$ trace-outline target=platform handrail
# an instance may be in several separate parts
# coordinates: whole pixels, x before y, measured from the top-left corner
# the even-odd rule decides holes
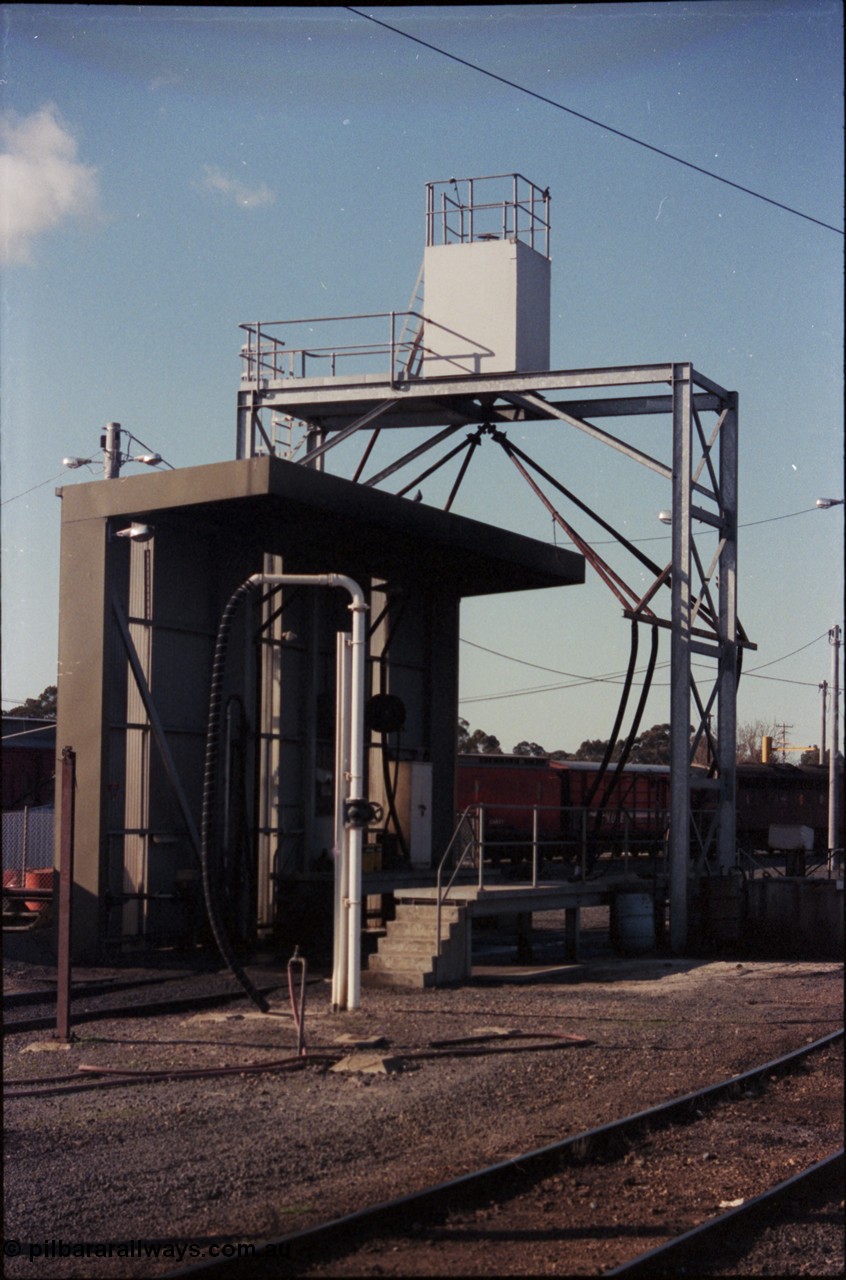
[[[461,867],[464,863],[469,850],[475,850],[479,845],[478,836],[472,825],[472,816],[480,807],[473,805],[466,807],[460,816],[456,827],[444,853],[439,862],[436,875],[436,956],[441,957],[441,929],[442,907]],[[456,843],[462,833],[469,825],[470,834],[454,867],[448,882],[442,892],[442,881],[444,869]],[[483,887],[483,859],[479,856],[479,888]]]
[[[478,361],[495,353],[471,337],[425,317],[420,311],[410,310],[250,322],[238,326],[247,335],[241,346],[242,382],[255,384],[303,379],[310,376],[322,377],[357,376],[348,372],[349,362],[355,359],[371,362],[375,366],[369,371],[394,384],[418,380],[426,357],[454,366],[456,374],[466,374],[467,359]],[[316,343],[291,346],[281,333],[291,331],[291,326],[308,326],[313,331],[319,326],[350,324],[380,321],[383,336],[375,341]],[[439,351],[423,342],[424,334],[457,341],[456,354]],[[318,364],[317,373],[308,367]]]

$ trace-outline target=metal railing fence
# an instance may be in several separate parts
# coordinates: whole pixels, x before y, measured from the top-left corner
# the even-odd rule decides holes
[[[427,319],[419,312],[411,310],[243,323],[239,327],[247,336],[241,347],[242,383],[262,387],[268,384],[303,379],[373,376],[391,383],[419,378],[426,358],[454,365],[456,375],[467,373],[467,365],[493,354],[491,349],[443,325]],[[315,337],[317,341],[304,341],[303,328]],[[339,337],[332,341],[332,325]]]

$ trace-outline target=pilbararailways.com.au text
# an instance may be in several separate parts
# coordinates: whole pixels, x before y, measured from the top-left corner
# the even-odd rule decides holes
[[[19,1258],[30,1261],[75,1258],[98,1259],[118,1258],[141,1259],[163,1259],[183,1262],[187,1259],[226,1258],[246,1258],[258,1256],[287,1255],[287,1247],[283,1245],[259,1245],[241,1242],[203,1242],[129,1240],[125,1241],[71,1242],[61,1239],[50,1239],[39,1241],[26,1241],[8,1238],[4,1243],[4,1258],[8,1260]]]

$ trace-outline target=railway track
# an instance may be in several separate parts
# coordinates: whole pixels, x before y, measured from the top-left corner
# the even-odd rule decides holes
[[[72,1005],[71,1020],[72,1025],[123,1017],[141,1017],[174,1014],[244,999],[244,989],[232,980],[210,976],[214,991],[196,991],[196,976],[180,975],[175,977],[148,978],[122,982],[96,982],[74,985],[71,994]],[[56,994],[50,990],[11,993],[3,997],[2,1031],[4,1035],[34,1031],[50,1031],[56,1027]],[[262,995],[270,995],[279,990],[283,983],[281,979],[270,985],[261,983],[256,987]],[[117,1003],[111,998],[119,993],[125,997]],[[131,993],[142,993],[134,1000]],[[226,981],[226,988],[219,984]]]
[[[562,1261],[561,1242],[571,1235],[566,1175],[574,1170],[583,1183],[594,1173],[600,1186],[611,1185],[614,1168],[649,1147],[661,1147],[664,1159],[678,1146],[698,1149],[700,1128],[714,1123],[722,1108],[749,1105],[778,1090],[779,1084],[842,1041],[842,1029],[796,1051],[714,1085],[550,1145],[520,1155],[451,1180],[308,1229],[243,1249],[241,1257],[216,1258],[169,1274],[167,1278],[208,1276],[214,1280],[237,1280],[290,1275],[433,1274],[479,1274],[480,1240],[496,1244],[487,1269],[521,1275],[547,1271],[536,1252],[525,1254],[525,1241],[544,1236],[560,1272],[619,1275],[686,1275],[692,1258],[698,1274],[707,1274],[708,1260],[725,1247],[726,1238],[741,1228],[757,1231],[768,1216],[803,1194],[842,1201],[843,1161],[842,1146],[762,1191],[720,1204],[724,1212],[680,1215],[689,1219],[649,1225],[649,1206],[645,1202],[632,1219],[646,1226],[616,1230],[630,1254],[625,1262],[582,1268]],[[608,1234],[606,1205],[592,1204],[595,1235]],[[518,1257],[524,1248],[525,1266],[510,1266],[502,1250],[511,1243]],[[462,1244],[475,1246],[473,1269],[463,1269]],[[575,1244],[584,1254],[591,1228],[582,1226]],[[643,1175],[646,1194],[658,1185],[654,1171]],[[654,1241],[650,1248],[636,1247],[643,1239]]]

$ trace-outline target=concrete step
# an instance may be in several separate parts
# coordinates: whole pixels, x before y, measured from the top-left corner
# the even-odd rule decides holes
[[[426,920],[395,920],[387,922],[385,938],[403,938],[424,940],[434,945],[437,934],[437,923],[434,915]],[[442,922],[440,930],[441,939],[448,938],[458,922]]]
[[[404,904],[397,904],[396,913],[396,920],[422,920],[435,918],[437,914],[437,907],[435,903],[425,904]],[[463,907],[449,904],[442,904],[441,911],[441,919],[456,922],[461,918]]]
[[[416,972],[420,974],[434,973],[433,959],[431,955],[427,957],[407,956],[400,954],[389,954],[377,953],[369,956],[368,969],[374,972],[396,971],[403,972]]]
[[[422,960],[435,954],[437,949],[433,939],[395,936],[381,939],[378,948],[378,953],[383,955],[389,954],[413,956]],[[449,944],[449,939],[442,939],[442,950]]]
[[[362,974],[361,980],[365,986],[391,986],[425,989],[434,985],[434,975],[422,973],[416,970],[382,970],[370,968]]]
[[[385,936],[379,938],[378,951],[369,957],[367,973],[368,979],[378,985],[410,986],[420,988],[435,985],[436,975],[443,981],[452,981],[462,976],[466,965],[466,938],[462,927],[466,912],[459,906],[443,906],[441,912],[441,944],[439,956],[435,935],[438,917],[436,904],[403,904],[398,905],[395,919],[387,923]]]

